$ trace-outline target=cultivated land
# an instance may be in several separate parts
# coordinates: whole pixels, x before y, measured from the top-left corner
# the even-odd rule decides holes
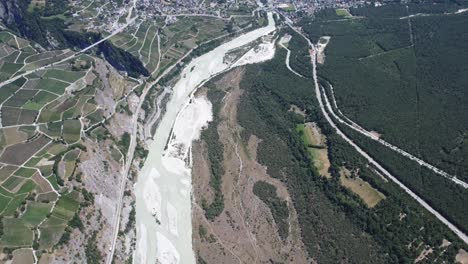
[[[110,159],[111,145],[120,140],[123,132],[105,128],[104,121],[125,120],[129,115],[125,113],[122,99],[136,88],[138,83],[123,78],[105,62],[91,55],[81,55],[66,61],[57,63],[43,70],[35,71],[1,87],[0,106],[1,125],[0,130],[0,188],[2,232],[0,239],[0,246],[5,253],[4,257],[12,257],[16,261],[24,263],[34,254],[35,258],[54,261],[85,257],[84,248],[79,243],[69,246],[71,236],[83,236],[97,231],[98,226],[105,223],[99,211],[104,205],[94,202],[94,194],[108,195],[114,191],[108,186],[95,185],[107,174],[110,178],[118,176],[122,158]],[[0,62],[3,66],[0,71],[5,80],[26,71],[56,62],[68,56],[70,51],[41,52],[30,42],[7,32],[0,32],[2,36],[0,45],[4,53]],[[109,230],[101,229],[99,235],[104,237]],[[90,154],[97,145],[100,153]],[[97,167],[88,166],[92,158]],[[99,128],[104,129],[103,134],[95,133]],[[15,67],[6,67],[6,63],[14,63]],[[27,252],[16,248],[33,248]],[[110,218],[113,212],[108,212]]]
[[[52,32],[53,36],[45,40],[34,34],[32,39],[43,45],[56,36],[59,41],[55,44],[61,47],[46,51],[35,42],[21,38],[9,31],[0,31],[0,216],[3,226],[0,233],[0,247],[6,253],[2,258],[22,259],[21,255],[33,254],[40,262],[67,261],[74,259],[101,260],[106,257],[111,262],[115,252],[108,253],[109,247],[116,248],[115,258],[125,261],[134,249],[134,223],[135,213],[132,186],[138,163],[146,157],[145,143],[146,135],[137,134],[139,118],[154,118],[155,112],[148,107],[159,93],[161,85],[177,76],[173,69],[199,46],[203,48],[195,56],[211,46],[202,44],[252,25],[251,9],[247,9],[249,15],[231,20],[217,16],[194,16],[190,14],[166,20],[166,16],[154,19],[142,18],[132,11],[134,2],[126,6],[118,1],[79,1],[66,5],[53,0],[31,2],[24,15],[40,14],[42,26]],[[63,33],[57,25],[63,22],[73,34],[94,27],[113,43],[113,57],[94,55],[103,52],[103,46],[91,42],[86,46],[67,35],[67,43],[60,39]],[[118,66],[131,56],[148,70],[150,77],[131,78],[113,68],[110,64]],[[115,16],[108,16],[116,7],[126,11]],[[83,50],[79,55],[67,46]],[[28,252],[17,249],[23,247],[33,249]],[[243,10],[235,15],[246,14]],[[55,26],[46,21],[54,21]],[[91,40],[95,36],[87,35]]]
[[[468,248],[462,240],[467,224],[464,208],[468,198],[463,184],[466,179],[464,110],[465,65],[466,9],[452,4],[385,5],[379,8],[335,8],[316,13],[313,20],[298,20],[296,11],[308,12],[301,1],[275,5],[275,11],[292,18],[303,31],[292,28],[277,15],[277,34],[228,52],[219,68],[238,60],[235,65],[256,64],[238,67],[203,85],[182,113],[168,146],[171,157],[181,157],[186,169],[193,164],[192,236],[197,263],[279,262],[284,263],[336,263],[344,261],[363,263],[466,262]],[[0,251],[0,262],[25,263],[66,263],[77,261],[91,263],[132,263],[135,250],[148,253],[137,241],[134,184],[139,177],[151,142],[161,140],[153,134],[166,113],[166,102],[183,88],[174,89],[174,84],[194,71],[200,76],[202,71],[193,67],[181,74],[191,59],[204,54],[235,36],[265,25],[266,13],[254,3],[239,1],[166,2],[106,0],[36,0],[29,1],[0,0],[0,9],[9,3],[1,12],[0,49]],[[176,208],[169,203],[161,209],[155,201],[147,209],[151,223],[173,235],[186,230],[177,226]],[[163,242],[157,248],[163,264],[174,251]],[[144,195],[157,201],[159,181],[147,186]],[[192,147],[190,142],[209,119],[212,106],[213,118]],[[456,235],[438,220],[453,223],[462,230]],[[184,221],[191,221],[186,209]],[[181,181],[189,191],[191,185]]]

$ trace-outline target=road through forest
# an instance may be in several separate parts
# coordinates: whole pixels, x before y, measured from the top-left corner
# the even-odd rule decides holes
[[[315,46],[302,32],[295,28],[290,24],[288,24],[292,29],[304,38],[309,43],[312,67],[314,87],[315,89],[315,94],[321,110],[328,123],[335,129],[337,134],[347,142],[361,155],[368,160],[368,162],[374,166],[388,178],[391,180],[401,188],[409,195],[444,224],[452,231],[463,241],[468,245],[468,236],[462,231],[449,221],[420,197],[391,174],[384,168],[340,130],[328,113],[322,99],[322,93],[325,90],[321,90],[318,82],[316,60],[316,50]],[[331,114],[335,116],[327,97],[323,95]]]

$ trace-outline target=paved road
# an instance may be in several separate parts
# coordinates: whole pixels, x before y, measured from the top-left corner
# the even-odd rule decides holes
[[[136,112],[133,114],[132,123],[133,124],[132,131],[131,139],[128,150],[127,156],[123,170],[121,183],[119,190],[119,199],[116,212],[114,216],[114,227],[112,239],[111,244],[108,255],[106,261],[107,264],[111,264],[112,262],[115,249],[115,245],[118,235],[119,228],[120,222],[121,217],[122,205],[126,183],[133,159],[133,158],[137,143],[138,120],[142,106],[149,91],[152,87],[156,84],[184,59],[195,49],[192,49],[188,52],[175,63],[170,67],[165,70],[157,79],[150,83],[147,83],[140,97]]]
[[[286,50],[287,51],[287,55],[285,61],[286,67],[293,73],[299,77],[304,78],[304,76],[303,76],[290,67],[290,58],[291,52],[280,40],[279,42],[280,46]]]
[[[427,210],[431,213],[451,230],[462,240],[468,245],[468,236],[454,225],[438,212],[434,209],[421,198],[397,179],[378,163],[356,144],[341,131],[329,115],[322,100],[322,93],[319,86],[318,82],[316,66],[316,52],[315,45],[301,32],[289,24],[292,29],[305,38],[309,45],[310,49],[311,61],[313,68],[313,78],[315,89],[315,94],[321,110],[328,123],[335,129],[337,134],[341,137],[347,142],[359,153],[386,176],[401,188]],[[325,98],[327,105],[331,105],[330,104],[326,96],[323,98]]]
[[[444,171],[405,151],[389,143],[384,140],[373,134],[345,116],[338,108],[335,99],[333,86],[330,85],[331,97],[333,103],[338,113],[344,118],[342,119],[339,115],[335,114],[334,110],[331,105],[326,104],[329,111],[337,121],[347,126],[365,136],[393,150],[401,155],[406,157],[416,162],[421,166],[423,166],[429,169],[437,174],[442,176],[467,190],[468,186],[468,183],[465,182],[459,179],[455,176],[449,174]],[[323,95],[328,103],[328,98],[325,92],[323,90]]]
[[[176,62],[164,71],[157,79],[150,83],[147,83],[140,97],[139,102],[136,113],[134,113],[132,121],[133,126],[132,131],[131,139],[127,155],[127,158],[123,169],[122,178],[119,190],[119,199],[116,213],[114,217],[114,227],[111,244],[108,255],[106,261],[107,264],[111,264],[113,257],[115,249],[115,244],[117,239],[121,216],[122,204],[126,182],[129,172],[133,158],[137,142],[138,120],[143,103],[150,89],[159,82],[161,78],[165,77],[175,67],[183,60],[193,52],[198,46],[196,46],[190,50],[182,57]],[[222,35],[206,41],[200,44],[201,45],[220,39],[232,34],[233,33]],[[159,40],[159,34],[158,37],[158,49],[160,49]],[[235,33],[243,31],[246,28],[236,31]]]

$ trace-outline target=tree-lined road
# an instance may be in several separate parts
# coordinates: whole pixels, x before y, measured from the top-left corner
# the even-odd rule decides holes
[[[396,146],[391,144],[380,138],[376,135],[365,129],[353,121],[348,118],[340,111],[338,107],[335,99],[333,85],[332,87],[330,83],[331,98],[334,106],[337,111],[343,118],[336,114],[332,106],[329,102],[327,94],[323,91],[323,95],[327,103],[328,110],[337,121],[347,126],[357,132],[393,150],[401,155],[406,157],[416,162],[421,166],[425,167],[437,174],[448,179],[458,185],[466,189],[468,188],[468,184],[455,176],[451,175],[431,164],[403,150]]]
[[[305,38],[309,45],[310,49],[310,54],[312,66],[314,87],[315,87],[315,94],[321,110],[328,123],[335,129],[336,133],[353,147],[361,155],[368,160],[368,162],[374,166],[388,178],[391,180],[401,188],[409,195],[444,224],[452,231],[463,241],[468,245],[468,236],[462,231],[449,221],[420,197],[391,174],[369,155],[340,130],[328,113],[325,107],[325,105],[322,99],[322,95],[323,95],[330,113],[334,116],[336,116],[326,95],[324,95],[324,89],[321,90],[318,82],[316,66],[316,47],[303,33],[295,28],[290,24],[288,24],[292,29],[304,38]]]

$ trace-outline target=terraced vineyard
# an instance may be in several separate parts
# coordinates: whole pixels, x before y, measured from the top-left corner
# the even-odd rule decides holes
[[[102,94],[110,83],[104,84],[99,72],[108,67],[104,61],[87,55],[81,55],[62,63],[52,64],[70,56],[71,50],[41,52],[29,42],[5,31],[0,33],[0,66],[0,80],[4,81],[26,71],[36,69],[44,65],[53,64],[47,69],[36,71],[2,87],[0,98],[1,125],[0,130],[0,215],[3,225],[0,246],[7,253],[16,248],[29,248],[49,252],[58,245],[68,242],[73,223],[81,222],[77,216],[82,207],[88,206],[93,198],[83,186],[81,177],[80,160],[87,150],[86,146],[109,132],[101,126],[105,120],[121,110],[123,105],[115,102],[97,103],[104,98]],[[125,98],[139,83],[119,78],[121,89],[110,96],[110,101]],[[122,160],[123,155],[117,153],[114,157],[119,164]]]
[[[198,47],[250,25],[253,19],[246,17],[234,22],[222,18],[192,16],[167,19],[163,17],[149,19],[132,16],[135,22],[105,43],[83,53],[76,50],[43,47],[33,41],[21,38],[12,31],[0,30],[0,249],[5,253],[4,258],[31,263],[33,259],[49,262],[60,256],[64,259],[84,258],[93,253],[84,252],[84,243],[100,237],[99,247],[108,250],[113,232],[118,232],[118,246],[122,247],[125,239],[136,235],[128,212],[135,206],[131,202],[132,181],[127,181],[136,172],[134,167],[127,176],[123,169],[129,163],[127,159],[133,127],[134,113],[139,113],[141,128],[146,130],[145,123],[155,124],[158,115],[147,106],[154,104],[161,90],[153,81],[165,74],[171,73],[165,82],[173,78],[179,67],[173,67]],[[68,24],[76,39],[69,44],[76,49],[93,44],[97,35],[87,35],[91,39],[82,39],[75,33],[97,21],[86,19],[109,11],[104,9],[99,0],[82,2],[70,7],[72,12],[79,15],[55,14],[45,19],[59,19]],[[140,61],[150,74],[149,78],[133,76],[114,66]],[[145,153],[143,141],[149,133],[145,133],[140,140],[133,160],[135,165],[145,159]],[[122,218],[125,224],[114,226],[118,200],[124,195]],[[45,8],[43,1],[35,1],[27,12]],[[146,98],[143,116],[137,105]],[[126,14],[120,14],[119,22],[126,23]],[[117,253],[123,258],[126,252],[121,250]],[[118,190],[122,183],[125,187],[123,191]],[[99,195],[99,201],[94,200],[94,195]],[[176,71],[168,71],[171,66]]]
[[[155,76],[162,72],[190,50],[202,43],[219,36],[226,26],[227,22],[222,19],[217,19],[201,17],[183,17],[168,23],[163,17],[157,19],[141,20],[126,31],[114,36],[111,40],[116,46],[125,50],[141,60],[148,70]],[[239,27],[244,27],[251,22],[249,19],[239,23]]]

